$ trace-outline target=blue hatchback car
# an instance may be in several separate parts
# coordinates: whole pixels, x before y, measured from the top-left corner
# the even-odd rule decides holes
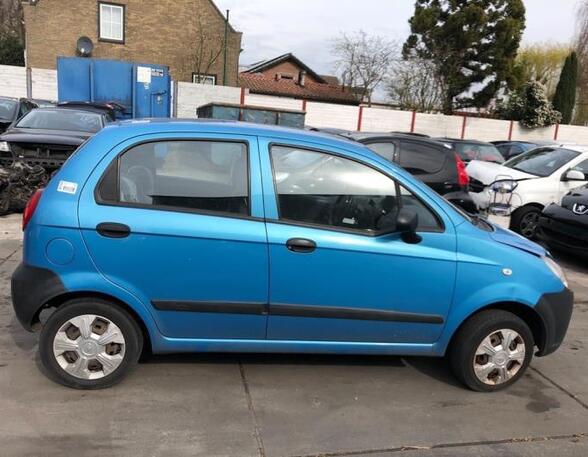
[[[120,381],[137,362],[142,352],[249,352],[370,354],[447,356],[457,378],[473,390],[493,391],[510,385],[522,376],[533,355],[549,355],[561,345],[571,317],[573,300],[562,271],[543,248],[515,234],[466,215],[404,171],[359,144],[322,134],[272,127],[209,121],[127,121],[107,127],[79,148],[46,187],[31,199],[22,218],[25,232],[23,261],[12,277],[12,297],[16,315],[26,330],[40,329],[40,360],[53,380],[75,388],[102,388]]]

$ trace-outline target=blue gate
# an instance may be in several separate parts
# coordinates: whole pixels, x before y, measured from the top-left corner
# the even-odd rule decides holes
[[[122,118],[170,117],[171,107],[171,82],[168,67],[160,65],[144,64],[123,61],[70,57],[58,57],[57,61],[58,95],[59,102],[70,101],[86,101],[98,103],[116,102],[124,107]]]

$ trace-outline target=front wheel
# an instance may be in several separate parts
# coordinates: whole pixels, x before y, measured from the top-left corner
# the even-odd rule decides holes
[[[536,237],[541,211],[538,207],[532,206],[526,206],[515,211],[512,216],[511,223],[511,229],[529,239],[532,239]]]
[[[533,355],[534,342],[532,333],[527,324],[517,316],[509,312],[501,310],[487,310],[476,314],[467,321],[458,332],[453,341],[448,355],[453,372],[460,381],[472,390],[482,392],[490,392],[499,390],[509,386],[521,378],[529,365]]]
[[[113,303],[98,298],[83,298],[69,301],[57,309],[48,319],[41,332],[39,343],[40,360],[48,376],[55,381],[69,387],[81,389],[96,389],[109,387],[121,381],[138,360],[142,347],[142,335],[137,325],[130,315]]]

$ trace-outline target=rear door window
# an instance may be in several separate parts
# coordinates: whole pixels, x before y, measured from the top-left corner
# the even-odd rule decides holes
[[[237,142],[193,141],[174,141],[143,143],[126,151],[111,166],[102,179],[98,192],[99,198],[103,203],[117,203],[121,205],[172,210],[185,210],[242,215],[250,215],[248,172],[248,151],[245,143]]]
[[[444,166],[447,157],[447,153],[441,146],[437,147],[427,144],[410,141],[402,141],[400,144],[399,165],[414,175],[419,175],[434,174],[440,171]]]

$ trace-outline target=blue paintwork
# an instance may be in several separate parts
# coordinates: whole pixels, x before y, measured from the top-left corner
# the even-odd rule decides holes
[[[117,102],[125,107],[124,118],[165,117],[170,117],[171,82],[168,67],[160,65],[136,63],[116,60],[70,57],[57,57],[58,101],[86,101],[100,103]],[[151,69],[151,82],[147,84],[137,80],[137,67],[147,67]]]
[[[147,327],[154,352],[228,351],[305,352],[373,354],[443,355],[454,332],[472,313],[499,302],[516,302],[533,308],[543,293],[559,292],[565,288],[541,260],[545,250],[509,231],[498,229],[491,233],[478,229],[428,187],[359,144],[325,135],[274,127],[234,123],[150,120],[125,122],[105,128],[73,155],[48,185],[25,234],[24,262],[57,272],[68,291],[100,293],[114,297],[132,307]],[[278,223],[268,144],[275,142],[332,151],[381,169],[424,200],[440,217],[446,229],[441,233],[422,233],[421,244],[406,244],[395,234],[376,237]],[[126,148],[141,142],[168,138],[241,140],[248,143],[252,217],[241,219],[200,214],[98,205],[93,191],[110,162]],[[392,311],[443,316],[444,324],[276,316],[271,313],[271,303]],[[269,303],[269,315],[256,315],[157,311],[150,303],[154,300]],[[107,221],[128,224],[133,233],[126,239],[108,239],[96,234],[96,224]],[[317,242],[317,250],[310,254],[296,254],[286,250],[285,241],[294,237],[311,238]],[[56,191],[60,179],[79,184],[75,195]],[[512,276],[503,275],[504,267],[512,270]]]

